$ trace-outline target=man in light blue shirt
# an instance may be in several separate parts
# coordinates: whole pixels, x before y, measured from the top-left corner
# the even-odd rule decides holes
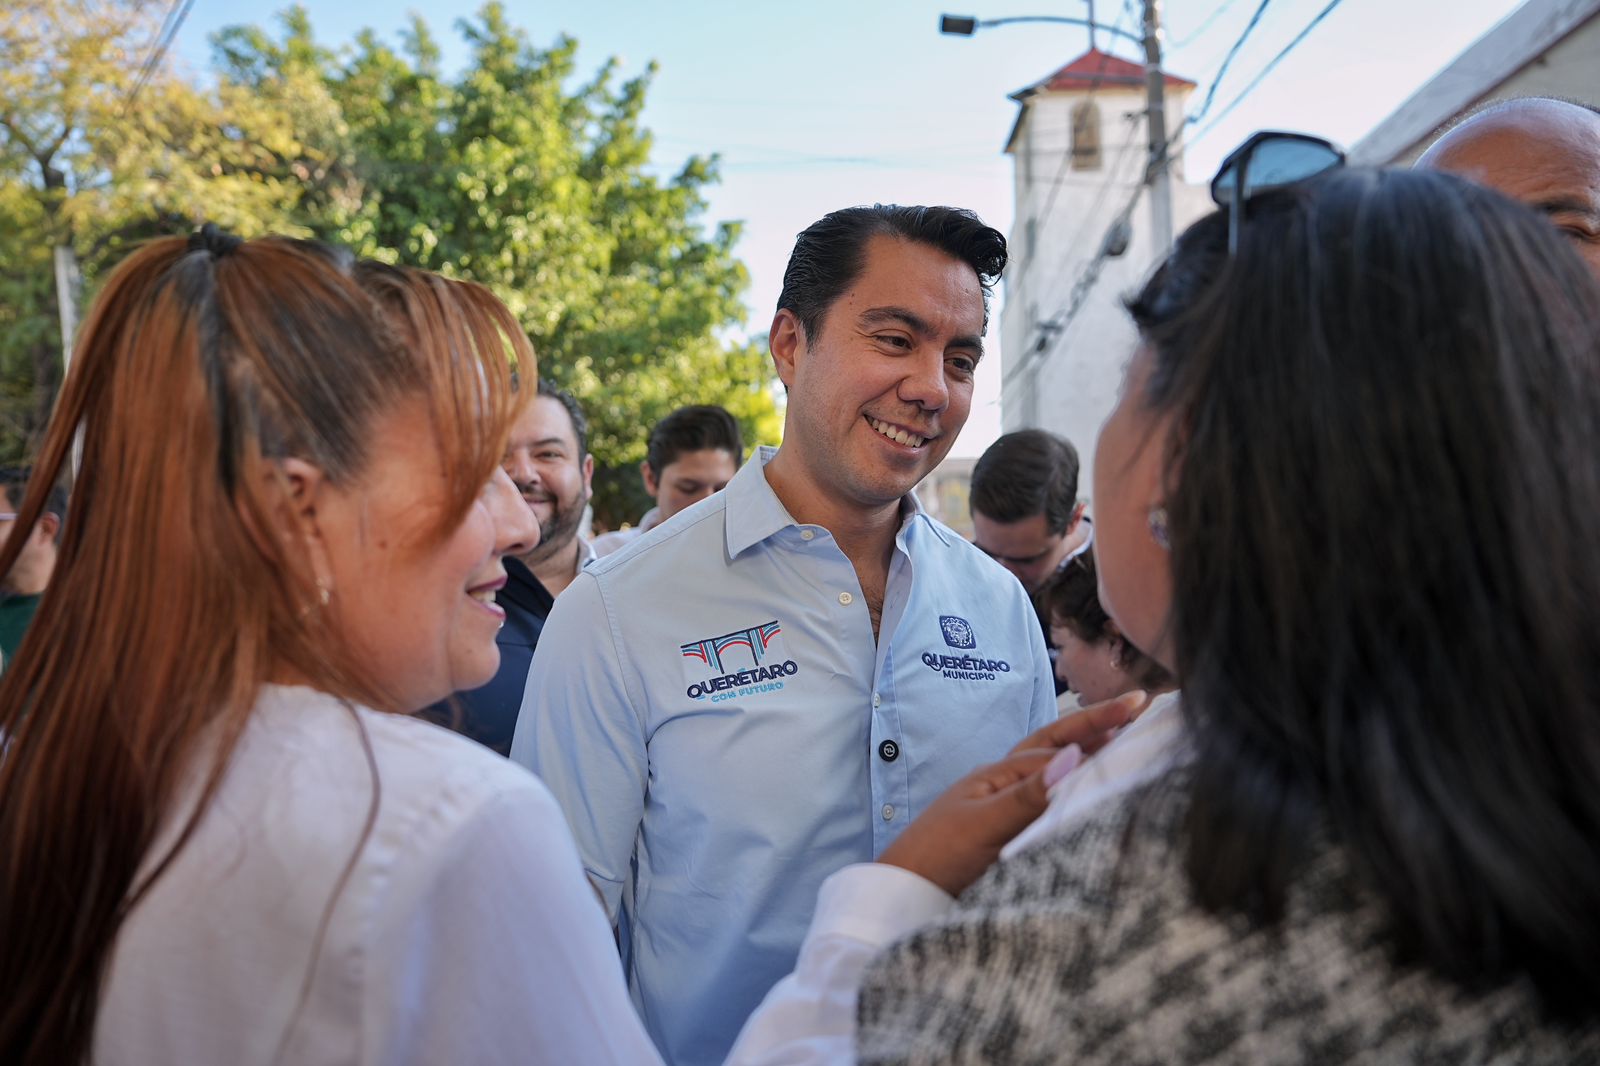
[[[647,1027],[671,1066],[720,1064],[748,1014],[793,964],[822,879],[848,864],[871,860],[946,787],[1056,716],[1053,679],[1042,636],[1024,590],[1005,570],[924,513],[910,489],[944,457],[967,417],[986,324],[988,290],[1005,266],[1005,239],[967,211],[880,206],[834,212],[799,235],[769,339],[788,398],[783,446],[761,449],[723,491],[681,512],[577,577],[556,605],[539,644],[511,755],[540,775],[564,806],[585,864],[619,930],[629,985]]]

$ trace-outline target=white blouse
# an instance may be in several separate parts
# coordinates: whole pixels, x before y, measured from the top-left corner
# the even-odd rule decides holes
[[[185,847],[120,928],[92,1044],[96,1066],[448,1063],[654,1064],[660,1061],[629,1002],[609,925],[584,875],[564,817],[545,787],[527,772],[462,737],[415,719],[356,709],[308,688],[267,687],[218,792]],[[185,818],[173,816],[164,827],[141,875],[168,851]],[[174,810],[190,811],[203,782],[191,774]]]

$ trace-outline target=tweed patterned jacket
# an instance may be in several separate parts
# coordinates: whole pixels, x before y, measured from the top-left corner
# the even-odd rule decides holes
[[[865,973],[858,1003],[859,1063],[1097,1064],[1140,1066],[1171,1063],[1252,1064],[1420,1063],[1439,1064],[1600,1064],[1600,1023],[1574,1032],[1543,1024],[1525,987],[1516,986],[1472,996],[1428,972],[1397,967],[1386,954],[1380,906],[1358,883],[1336,847],[1321,847],[1296,881],[1283,924],[1267,931],[1209,914],[1193,904],[1174,840],[1186,807],[1187,774],[1180,770],[1102,807],[1079,827],[996,865],[945,917],[891,946]]]

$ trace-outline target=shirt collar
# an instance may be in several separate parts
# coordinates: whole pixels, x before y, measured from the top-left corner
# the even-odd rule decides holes
[[[1083,543],[1063,557],[1057,565],[1055,573],[1063,571],[1072,560],[1083,555],[1093,547],[1094,529],[1090,517],[1084,516],[1080,520],[1087,528],[1087,535]]]
[[[754,454],[735,475],[726,487],[725,530],[727,548],[730,558],[735,558],[751,547],[766,540],[782,530],[798,524],[778,498],[765,477],[764,466],[777,454],[778,448],[760,445]],[[901,499],[902,534],[919,518],[947,546],[951,538],[941,526],[930,518],[913,491]]]
[[[594,548],[591,542],[579,536],[576,564],[574,575],[581,573],[588,565],[596,560],[597,556]]]

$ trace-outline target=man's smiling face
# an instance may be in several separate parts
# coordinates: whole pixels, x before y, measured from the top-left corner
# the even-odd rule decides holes
[[[779,358],[779,372],[789,390],[786,443],[802,453],[812,477],[834,498],[871,509],[899,500],[945,457],[968,416],[985,323],[984,295],[973,267],[932,245],[878,234],[866,244],[861,273],[825,311],[815,337],[808,337],[790,312],[782,311],[774,330],[789,329],[796,333],[792,359]]]

